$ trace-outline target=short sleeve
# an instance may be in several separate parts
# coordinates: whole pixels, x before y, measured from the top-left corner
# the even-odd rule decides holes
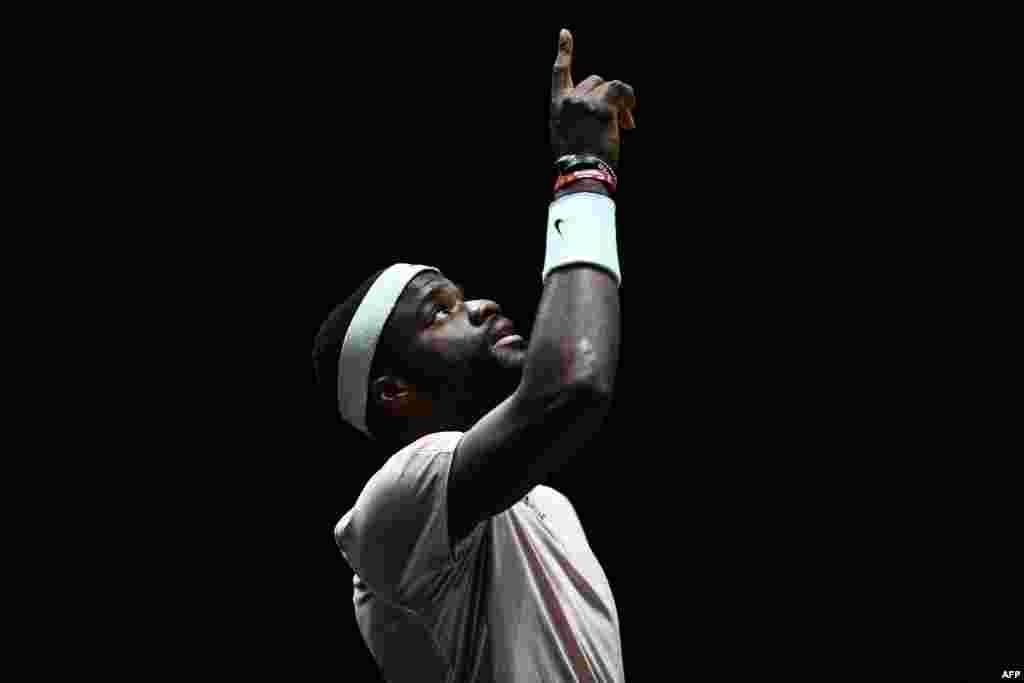
[[[367,483],[353,507],[342,518],[335,528],[335,537],[340,550],[359,577],[376,593],[390,602],[409,606],[424,599],[429,600],[446,571],[455,564],[457,557],[450,545],[447,518],[447,486],[452,457],[462,432],[445,432],[425,436],[396,453]]]

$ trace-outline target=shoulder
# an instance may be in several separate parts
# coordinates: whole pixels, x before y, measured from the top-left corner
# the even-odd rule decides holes
[[[439,432],[426,435],[402,448],[389,458],[366,483],[355,504],[341,519],[335,527],[335,537],[340,541],[345,528],[355,515],[397,506],[405,506],[432,494],[443,494],[450,468],[451,458],[463,432]]]
[[[433,456],[453,453],[459,441],[463,435],[463,432],[439,432],[426,435],[402,448],[388,459],[373,478],[378,478],[390,472],[403,469],[411,466],[424,465]]]
[[[354,504],[334,527],[335,542],[356,573],[378,592],[393,597],[418,575],[423,575],[449,561],[446,507],[446,491],[452,453],[461,435],[457,432],[445,432],[427,435],[396,452],[368,481]]]
[[[450,457],[463,433],[460,432],[442,432],[426,435],[404,447],[388,458],[369,480],[360,496],[360,500],[372,493],[380,493],[396,488],[406,488],[420,480],[423,476],[442,474],[436,470],[445,470],[445,476],[450,462]]]

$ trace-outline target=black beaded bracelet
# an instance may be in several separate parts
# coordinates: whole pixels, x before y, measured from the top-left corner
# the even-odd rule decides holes
[[[601,158],[594,155],[565,155],[556,159],[555,166],[559,176],[566,175],[578,170],[593,169],[597,169],[603,171],[608,174],[617,181],[617,176],[611,166]]]

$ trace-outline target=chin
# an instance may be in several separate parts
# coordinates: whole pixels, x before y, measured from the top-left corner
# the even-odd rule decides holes
[[[526,348],[510,347],[501,347],[496,349],[492,348],[491,353],[492,357],[496,360],[498,367],[510,371],[516,371],[521,373],[525,365],[526,353]]]

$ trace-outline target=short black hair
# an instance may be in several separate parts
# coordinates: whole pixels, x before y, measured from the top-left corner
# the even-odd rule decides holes
[[[331,411],[338,422],[348,425],[341,417],[338,402],[339,356],[346,334],[358,308],[373,284],[387,268],[383,268],[370,276],[342,303],[334,308],[320,327],[314,342],[312,357],[315,381],[323,408]],[[393,351],[381,343],[376,350],[371,368],[370,377],[379,376],[385,369],[396,367],[398,359]],[[385,417],[376,407],[373,402],[368,400],[366,421],[368,429],[379,440],[388,430]]]

